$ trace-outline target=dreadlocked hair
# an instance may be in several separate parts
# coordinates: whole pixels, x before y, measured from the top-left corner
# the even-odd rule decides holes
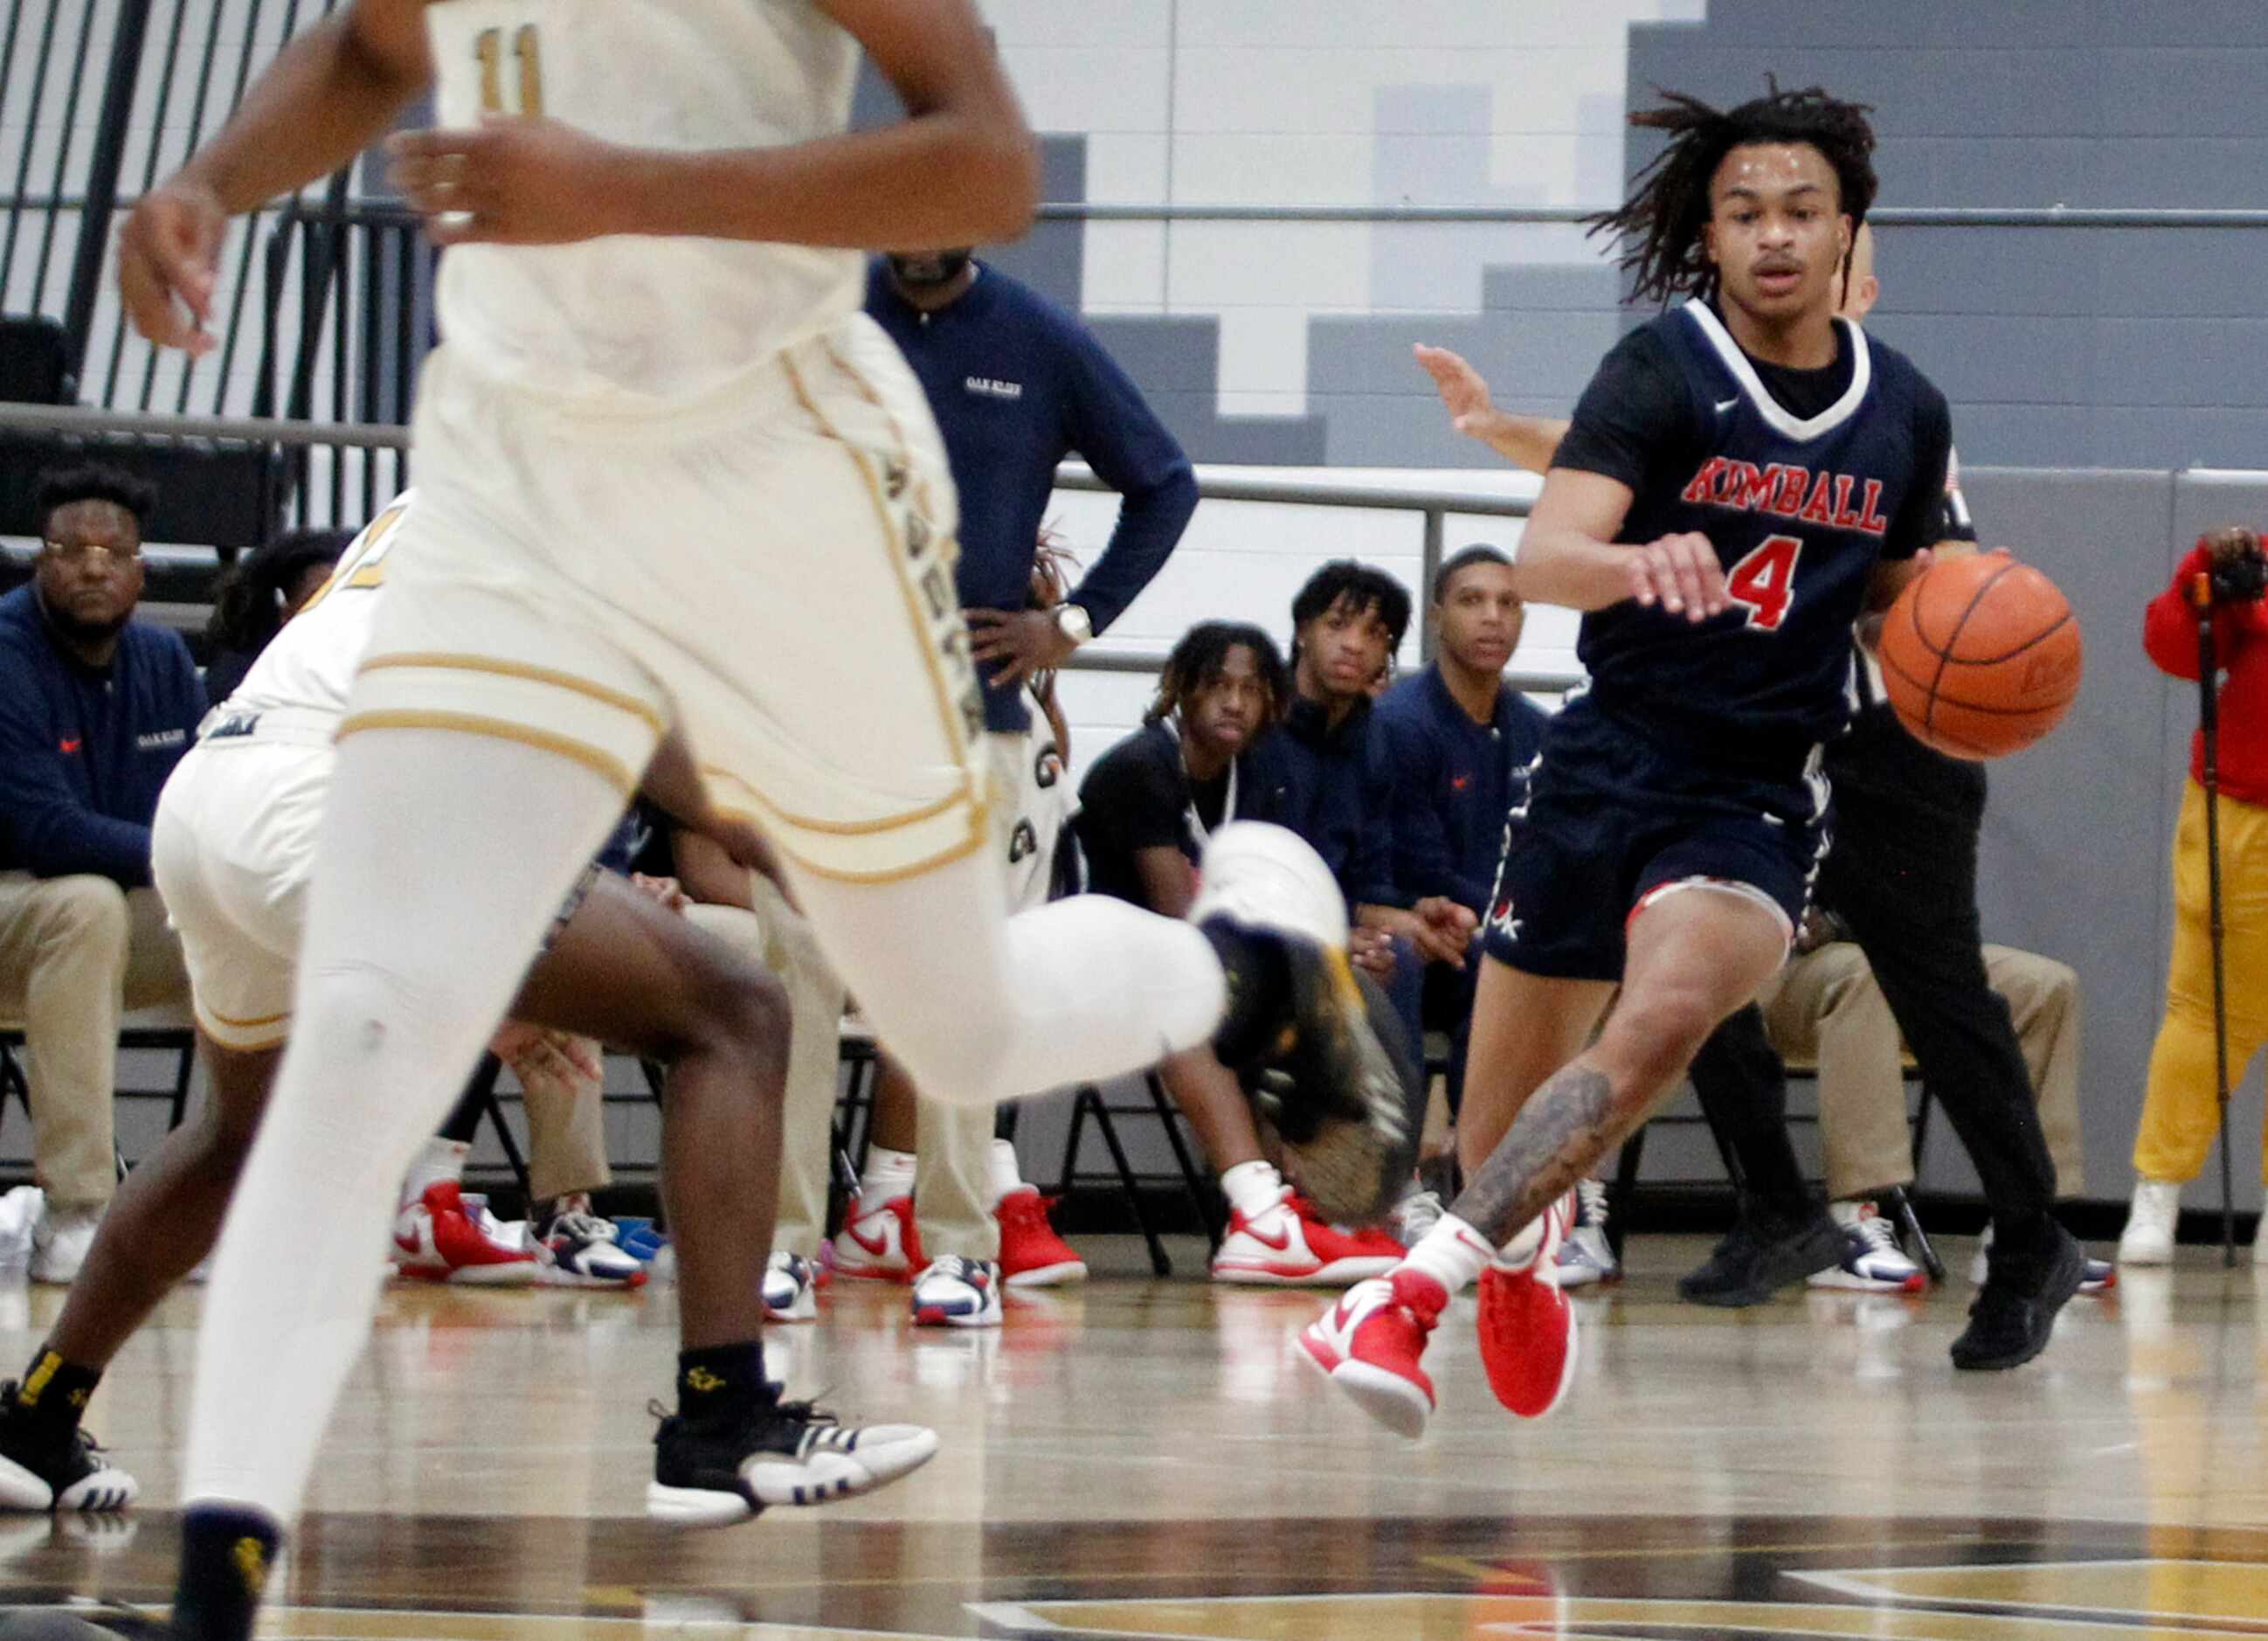
[[[1277,721],[1289,700],[1291,689],[1286,666],[1272,638],[1262,629],[1250,623],[1208,620],[1195,625],[1177,642],[1164,664],[1156,696],[1142,718],[1145,727],[1181,713],[1200,692],[1223,676],[1230,652],[1240,647],[1251,651],[1266,699],[1261,717],[1263,725]]]
[[[354,539],[354,531],[316,529],[288,532],[243,557],[225,571],[217,585],[205,637],[216,653],[256,654],[276,636],[284,620],[284,601],[290,589],[312,569],[335,564]]]
[[[1851,218],[1853,233],[1864,222],[1878,188],[1871,157],[1874,143],[1867,106],[1839,101],[1817,86],[1784,92],[1769,75],[1767,94],[1722,112],[1691,96],[1655,88],[1667,106],[1630,114],[1631,126],[1669,132],[1666,149],[1638,173],[1633,193],[1620,209],[1586,218],[1588,235],[1610,233],[1630,243],[1616,265],[1635,274],[1634,296],[1664,302],[1686,293],[1707,299],[1718,287],[1718,270],[1705,254],[1702,231],[1711,216],[1710,184],[1726,155],[1736,147],[1756,144],[1808,143],[1823,157],[1837,177],[1840,211]],[[1847,295],[1848,260],[1843,274]]]

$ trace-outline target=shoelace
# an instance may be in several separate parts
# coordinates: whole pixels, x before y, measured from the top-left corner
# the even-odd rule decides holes
[[[1397,1239],[1405,1247],[1412,1245],[1434,1228],[1447,1211],[1438,1193],[1428,1190],[1417,1192],[1403,1200],[1395,1211]]]
[[[588,1211],[576,1211],[561,1214],[555,1218],[547,1232],[547,1235],[568,1234],[585,1241],[617,1242],[619,1239],[619,1229],[612,1220]]]
[[[1576,1222],[1578,1226],[1603,1230],[1609,1218],[1609,1189],[1603,1181],[1589,1179],[1578,1181],[1577,1188],[1579,1209]]]
[[[1895,1225],[1878,1213],[1867,1212],[1862,1214],[1852,1229],[1865,1246],[1865,1252],[1882,1251],[1902,1253],[1897,1244]]]

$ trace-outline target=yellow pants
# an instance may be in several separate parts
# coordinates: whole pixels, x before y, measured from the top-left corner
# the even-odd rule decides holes
[[[2186,784],[2174,852],[2176,918],[2166,1011],[2152,1054],[2145,1103],[2134,1145],[2133,1167],[2144,1180],[2183,1183],[2199,1174],[2218,1131],[2204,792],[2192,782]],[[2219,803],[2228,1047],[2230,1080],[2234,1085],[2268,1038],[2268,809],[2223,796]]]

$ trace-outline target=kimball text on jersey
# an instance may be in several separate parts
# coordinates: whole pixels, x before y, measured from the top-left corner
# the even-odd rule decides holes
[[[1860,507],[1854,512],[1850,504],[1852,493],[1862,482],[1848,474],[1814,473],[1799,465],[1775,463],[1765,466],[1716,455],[1705,462],[1682,493],[1683,502],[1743,511],[1764,512],[1880,537],[1886,534],[1887,521],[1878,510],[1883,487],[1880,479],[1864,479]]]

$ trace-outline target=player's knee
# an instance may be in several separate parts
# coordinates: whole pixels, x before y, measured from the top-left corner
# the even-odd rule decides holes
[[[728,1056],[750,1068],[750,1086],[777,1087],[784,1079],[792,1024],[792,1007],[784,986],[760,965],[736,958],[708,966],[689,990],[690,1014],[686,1025],[687,1047]]]
[[[1645,996],[1627,997],[1616,1006],[1602,1040],[1602,1049],[1627,1066],[1635,1079],[1650,1085],[1664,1085],[1682,1073],[1705,1044],[1719,1022],[1714,1004],[1699,989],[1672,986],[1659,989]]]

